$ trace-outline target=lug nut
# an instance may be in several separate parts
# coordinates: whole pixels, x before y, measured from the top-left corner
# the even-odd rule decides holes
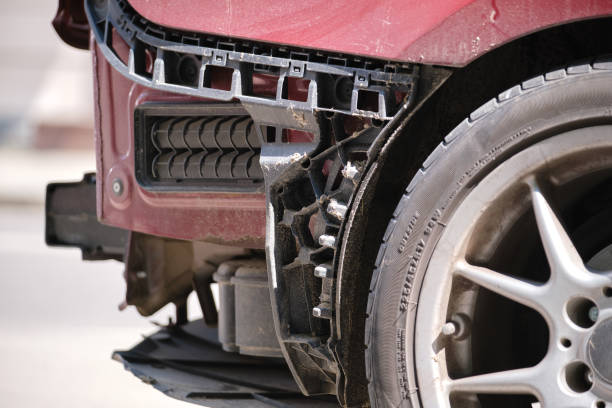
[[[334,248],[336,239],[334,236],[330,235],[321,235],[319,238],[319,244],[325,247]]]
[[[339,220],[343,220],[345,216],[348,209],[348,207],[334,199],[331,199],[327,207],[327,212],[331,215],[339,219]]]
[[[330,278],[332,274],[332,270],[330,266],[328,265],[320,265],[315,267],[314,271],[314,275],[319,278]]]

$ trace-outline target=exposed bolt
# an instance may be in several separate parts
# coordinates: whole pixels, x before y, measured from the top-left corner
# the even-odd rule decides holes
[[[356,178],[359,172],[358,168],[349,161],[346,165],[342,170],[342,175],[346,178],[353,180]]]
[[[144,271],[139,271],[136,273],[136,277],[140,279],[145,279],[147,277],[147,273]]]
[[[441,331],[443,335],[448,336],[454,335],[458,330],[457,323],[451,321],[446,323],[442,326],[442,327]]]
[[[113,193],[117,196],[120,196],[123,192],[124,189],[122,181],[119,179],[117,178],[113,180],[112,185],[112,189]]]
[[[334,199],[331,199],[327,207],[327,212],[331,215],[341,220],[343,220],[345,216],[348,209],[348,207]]]
[[[332,315],[331,310],[326,307],[318,306],[313,308],[313,316],[320,318],[331,319]]]
[[[314,275],[317,277],[322,278],[330,278],[332,274],[332,269],[327,265],[320,265],[315,267],[314,271]]]
[[[588,314],[589,318],[592,322],[596,322],[598,318],[599,312],[599,308],[598,310],[597,306],[593,306],[589,309]]]
[[[335,236],[329,235],[321,235],[319,238],[319,244],[325,247],[327,247],[331,248],[335,247],[335,243],[336,239]]]

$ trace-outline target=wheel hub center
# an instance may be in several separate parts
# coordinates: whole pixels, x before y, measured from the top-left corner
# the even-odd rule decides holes
[[[588,342],[588,358],[591,366],[601,379],[612,385],[612,317],[602,322],[597,324]]]

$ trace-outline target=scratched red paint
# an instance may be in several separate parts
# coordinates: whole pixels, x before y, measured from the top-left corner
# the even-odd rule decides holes
[[[240,38],[389,59],[446,65],[462,66],[495,47],[531,32],[569,21],[612,15],[612,1],[608,0],[391,0],[381,1],[359,0],[352,1],[340,0],[281,0],[129,0],[130,4],[144,17],[161,25]]]

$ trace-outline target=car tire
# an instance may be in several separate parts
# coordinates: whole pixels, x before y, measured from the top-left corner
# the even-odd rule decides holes
[[[429,156],[409,184],[388,225],[378,255],[370,287],[365,334],[366,351],[365,358],[370,399],[373,407],[421,407],[414,357],[415,322],[417,309],[429,306],[426,300],[419,301],[419,291],[425,275],[437,272],[428,270],[428,265],[447,222],[470,191],[486,176],[505,161],[536,143],[564,132],[590,125],[608,124],[612,122],[612,60],[603,58],[593,62],[574,65],[530,79],[500,94],[483,105],[457,126]]]

